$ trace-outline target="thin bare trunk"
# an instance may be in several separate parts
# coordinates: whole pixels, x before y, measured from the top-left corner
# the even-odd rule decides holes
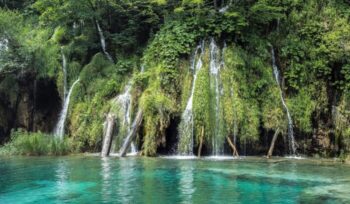
[[[203,144],[204,132],[204,128],[202,125],[200,140],[198,151],[198,157],[201,157],[201,153]]]
[[[101,154],[102,158],[103,157],[109,156],[112,140],[113,135],[113,131],[115,122],[115,118],[114,115],[110,114],[108,114],[107,117],[107,121],[105,133],[103,143]]]
[[[235,145],[231,140],[229,137],[226,137],[227,140],[229,144],[233,151],[233,156],[239,157],[239,154]]]
[[[267,158],[270,158],[272,156],[275,144],[276,141],[279,134],[279,128],[277,128],[276,132],[275,132],[273,137],[271,143],[269,150],[267,154]]]
[[[128,149],[131,143],[134,139],[142,122],[143,116],[143,111],[141,110],[139,110],[131,128],[131,130],[128,134],[127,138],[126,138],[124,143],[119,152],[121,157],[123,157],[125,156]]]

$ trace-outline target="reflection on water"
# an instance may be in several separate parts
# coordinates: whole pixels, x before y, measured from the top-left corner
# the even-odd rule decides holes
[[[191,166],[183,166],[182,168],[181,166],[180,177],[180,184],[178,188],[181,193],[182,199],[182,203],[192,203],[192,195],[193,195],[195,191],[195,187],[193,185],[194,180],[193,173],[193,167]]]
[[[110,159],[107,157],[102,157],[101,160],[102,169],[101,173],[102,179],[102,199],[103,201],[107,201],[110,200],[112,192],[111,189],[111,168]]]
[[[58,197],[62,197],[62,198],[67,194],[66,189],[67,191],[67,185],[68,175],[66,163],[64,160],[59,160],[57,164],[56,172],[55,173],[57,190],[56,190]]]
[[[119,161],[118,176],[118,180],[116,192],[120,202],[123,203],[132,203],[133,192],[131,191],[136,187],[133,185],[138,185],[134,182],[135,180],[135,175],[136,177],[135,170],[135,162],[137,162],[133,159],[122,159]]]
[[[29,158],[0,158],[0,203],[111,203],[246,203],[313,203],[317,202],[342,203],[350,203],[350,166],[328,163],[316,162],[306,159],[301,160],[278,158],[272,160],[244,158],[232,160],[192,159],[186,160],[181,159],[153,158],[102,158],[97,157],[66,157],[56,158],[52,157],[42,158],[33,157]]]

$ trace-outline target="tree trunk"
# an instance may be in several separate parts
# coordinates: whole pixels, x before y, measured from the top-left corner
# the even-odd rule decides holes
[[[204,132],[204,128],[202,125],[200,140],[200,142],[198,150],[198,157],[201,157],[201,153],[203,144]]]
[[[231,140],[229,137],[226,137],[227,140],[229,144],[233,151],[233,156],[239,157],[239,154],[235,145]]]
[[[142,122],[143,116],[143,111],[141,110],[139,110],[131,128],[131,130],[128,134],[127,138],[126,138],[124,143],[119,152],[121,157],[124,157],[126,154],[126,152],[129,147],[131,143],[135,137]]]
[[[114,115],[110,114],[108,114],[107,117],[106,131],[105,132],[103,143],[101,154],[102,158],[103,157],[109,156],[112,140],[114,126],[115,122],[115,118]]]
[[[279,133],[279,129],[278,127],[272,139],[271,144],[269,150],[267,154],[267,158],[270,158],[272,156],[275,144],[276,141]]]

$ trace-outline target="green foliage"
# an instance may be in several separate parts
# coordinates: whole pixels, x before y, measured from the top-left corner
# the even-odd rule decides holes
[[[28,27],[24,23],[23,17],[19,13],[6,10],[0,9],[0,40],[1,44],[4,44],[5,49],[2,48],[0,53],[0,71],[12,71],[16,69],[22,69],[28,67],[29,61],[26,50],[23,49],[23,42],[26,38],[26,34],[28,33]]]
[[[238,49],[232,48],[230,47],[225,50],[224,56],[225,60],[225,65],[221,71],[220,77],[221,77],[223,89],[223,95],[221,98],[221,103],[223,111],[223,117],[225,124],[226,136],[230,137],[238,134],[238,129],[241,125],[244,117],[243,106],[244,106],[243,101],[239,92],[241,86],[239,82],[240,75],[239,70],[244,67],[245,64],[241,57],[239,56]]]
[[[311,133],[313,129],[312,128],[312,114],[315,110],[315,103],[310,96],[311,95],[310,90],[313,90],[311,89],[303,89],[299,91],[298,95],[288,100],[288,108],[289,106],[291,112],[294,119],[294,124],[296,128],[307,133]]]
[[[189,98],[190,97],[193,80],[193,71],[189,69],[190,64],[188,63],[190,62],[181,62],[180,69],[182,71],[180,71],[182,79],[181,80],[182,87],[181,96],[181,110],[183,110],[186,108],[187,102]],[[194,58],[193,60],[195,60]]]
[[[72,95],[72,99],[76,99],[71,101],[72,107],[70,116],[69,129],[70,134],[75,142],[73,148],[78,151],[97,151],[101,148],[103,133],[103,125],[105,118],[105,114],[109,112],[110,106],[109,100],[119,92],[122,82],[121,76],[116,71],[116,66],[109,62],[103,54],[99,53],[94,56],[89,64],[84,67],[80,74],[80,82],[75,89],[76,93]]]
[[[93,96],[97,93],[102,94],[103,97],[106,97],[116,95],[116,94],[120,88],[119,84],[121,81],[120,75],[116,71],[116,67],[108,61],[104,55],[99,53],[94,56],[89,64],[84,67],[80,74],[81,83],[82,83],[84,87],[86,92],[89,96]],[[105,82],[109,79],[112,80],[107,83]]]
[[[182,3],[185,4],[203,4],[204,2],[204,0],[182,0]]]
[[[260,119],[259,116],[260,113],[258,108],[256,99],[253,97],[255,88],[250,88],[249,78],[253,78],[253,76],[246,73],[250,65],[245,62],[246,55],[242,50],[235,46],[228,46],[225,50],[224,57],[225,61],[225,65],[220,74],[222,82],[223,90],[222,103],[223,117],[225,124],[226,136],[236,135],[238,139],[245,140],[254,140],[258,139],[259,132],[258,131]],[[259,86],[258,80],[254,85]],[[263,78],[263,75],[259,76]]]
[[[344,89],[347,83],[347,73],[346,68],[348,63],[349,37],[350,32],[349,21],[349,14],[344,12],[332,1],[325,3],[313,1],[309,1],[301,12],[294,10],[288,19],[285,26],[294,25],[294,27],[287,33],[287,37],[281,42],[286,45],[282,49],[282,55],[289,67],[286,71],[286,77],[291,86],[298,89],[306,84],[310,83],[317,84],[320,78],[326,81],[333,81],[330,82],[333,89]]]
[[[278,1],[273,2],[266,0],[258,0],[250,9],[250,10],[252,14],[253,21],[257,23],[266,24],[270,23],[273,20],[280,19],[284,17],[284,7],[283,7],[277,3]]]
[[[63,27],[60,27],[60,26],[56,28],[52,37],[52,40],[57,43],[60,44],[65,44],[63,43],[68,41],[67,40],[66,38],[69,36],[67,36],[68,32],[67,34],[67,29]]]
[[[104,103],[104,102],[99,96],[95,96],[91,101],[80,102],[75,104],[72,111],[70,119],[69,128],[70,134],[74,142],[73,150],[78,151],[84,151],[88,150],[93,151],[98,151],[102,142],[103,131],[104,113],[108,112],[109,107],[108,103]]]
[[[155,38],[149,46],[145,54],[144,59],[146,63],[160,63],[170,68],[174,66],[181,55],[190,53],[191,50],[198,35],[193,32],[191,27],[185,23],[181,22],[177,22],[175,21],[164,26],[161,30],[155,37]]]
[[[203,66],[197,75],[197,79],[193,99],[193,112],[195,131],[195,138],[198,145],[202,133],[202,129],[204,129],[204,135],[203,142],[205,143],[209,142],[212,135],[212,130],[211,105],[210,86],[209,63],[209,53],[206,48],[203,58]]]
[[[150,79],[148,87],[143,93],[140,100],[140,106],[139,108],[143,110],[144,118],[144,122],[145,134],[143,144],[143,153],[148,156],[155,156],[156,152],[158,146],[165,143],[165,131],[169,124],[170,120],[171,114],[175,112],[177,108],[176,107],[175,101],[162,91],[161,86],[161,76],[165,69],[161,65],[149,70],[155,71]]]
[[[242,140],[248,140],[255,141],[259,139],[259,122],[260,124],[259,115],[259,110],[258,106],[254,102],[256,101],[245,101],[245,105],[243,110],[245,113],[240,129],[240,133],[239,133],[241,141]]]
[[[348,139],[345,140],[349,143],[346,145],[350,145],[349,141],[350,135],[350,105],[349,101],[350,99],[349,94],[345,95],[344,95],[338,107],[336,107],[335,114],[335,119],[336,135],[339,136],[337,137],[342,136]]]
[[[39,132],[35,133],[31,133],[20,130],[13,132],[11,136],[11,141],[3,146],[5,147],[0,148],[0,155],[22,155],[33,156],[52,155],[57,156],[61,155],[65,155],[71,152],[71,141],[67,139],[61,140],[57,139],[52,135],[44,134]]]
[[[187,58],[198,41],[212,37],[221,42],[226,41],[229,45],[224,55],[226,64],[220,74],[220,87],[223,91],[220,101],[220,112],[217,117],[213,111],[214,97],[213,80],[209,72],[209,55],[207,50],[204,59],[203,69],[199,72],[193,102],[196,142],[203,126],[205,132],[205,142],[209,143],[219,127],[221,137],[236,135],[239,139],[258,140],[259,129],[280,130],[285,133],[287,129],[286,115],[280,100],[280,91],[273,78],[269,43],[275,48],[277,64],[280,70],[282,91],[293,118],[295,128],[303,134],[310,134],[314,128],[334,129],[338,138],[348,138],[348,93],[350,89],[350,20],[349,4],[345,1],[312,0],[308,1],[294,0],[278,0],[232,1],[226,12],[219,12],[222,3],[206,0],[184,0],[180,1],[160,0],[127,0],[123,1],[77,0],[38,0],[25,2],[21,0],[10,4],[6,1],[0,3],[4,7],[17,10],[0,9],[0,94],[5,105],[1,105],[1,116],[7,113],[7,104],[14,108],[21,91],[19,81],[24,73],[30,73],[38,77],[55,77],[58,89],[62,90],[63,80],[61,48],[68,61],[68,81],[69,85],[79,77],[81,81],[73,94],[67,122],[69,133],[74,141],[72,148],[79,151],[98,151],[102,141],[104,114],[112,110],[111,99],[120,93],[127,80],[133,79],[133,110],[144,109],[144,137],[143,150],[146,155],[155,155],[158,147],[166,142],[164,135],[172,117],[178,116],[185,107],[189,96],[192,82],[192,75],[188,70]],[[116,59],[116,64],[110,63],[102,52],[96,23],[102,28],[106,41],[108,52]],[[141,57],[147,71],[143,73],[137,73]],[[336,106],[337,117],[332,116],[330,107]],[[221,126],[213,128],[216,118]],[[1,125],[8,125],[2,120]]]
[[[268,129],[274,130],[276,131],[278,129],[282,132],[286,133],[287,129],[287,120],[286,116],[285,111],[282,106],[280,96],[280,91],[276,84],[275,87],[274,87],[267,91],[264,101],[262,109],[262,120],[265,128]]]

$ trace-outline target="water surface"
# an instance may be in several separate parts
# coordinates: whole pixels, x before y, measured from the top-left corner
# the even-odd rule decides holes
[[[350,166],[339,164],[334,164],[308,160],[282,159],[267,160],[262,158],[250,158],[231,160],[201,159],[193,159],[187,160],[171,158],[102,158],[90,156],[70,156],[68,157],[22,157],[0,158],[0,203],[138,203],[301,203],[350,203]]]

